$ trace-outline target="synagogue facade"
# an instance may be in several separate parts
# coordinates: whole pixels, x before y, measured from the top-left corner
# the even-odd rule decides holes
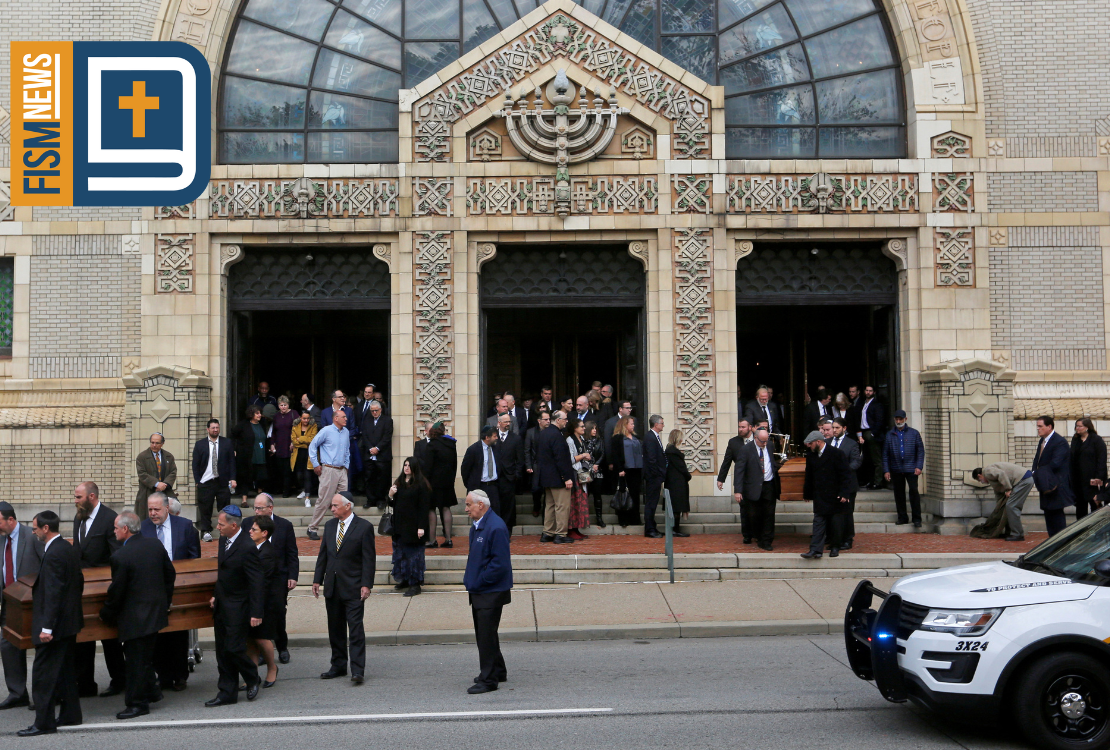
[[[65,505],[71,485],[94,478],[113,504],[135,497],[134,459],[154,430],[163,433],[179,467],[178,490],[187,506],[193,498],[188,457],[209,416],[236,423],[260,379],[280,393],[355,391],[369,380],[387,395],[400,459],[426,423],[443,419],[463,445],[475,441],[494,392],[580,394],[594,379],[614,384],[642,418],[653,412],[683,430],[694,495],[718,495],[713,479],[737,418],[737,393],[750,400],[763,382],[775,386],[796,442],[807,393],[867,383],[920,429],[926,442],[925,496],[941,530],[963,532],[994,500],[969,478],[972,468],[1001,460],[1032,461],[1037,415],[1052,414],[1064,435],[1079,416],[1110,421],[1106,332],[1110,313],[1110,105],[1109,6],[1034,0],[649,0],[460,0],[459,4],[408,0],[119,0],[73,5],[20,0],[0,31],[0,107],[10,108],[8,40],[45,39],[181,40],[201,50],[212,67],[212,178],[206,194],[188,205],[141,208],[34,208],[10,206],[7,112],[0,111],[0,500]]]

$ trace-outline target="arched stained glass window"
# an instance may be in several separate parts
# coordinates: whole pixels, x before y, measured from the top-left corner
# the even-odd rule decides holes
[[[223,163],[352,162],[393,162],[397,160],[398,89],[414,86],[538,7],[533,0],[248,0],[237,20],[225,63],[219,106],[220,158]],[[580,0],[584,7],[701,78],[726,87],[727,158],[898,157],[905,153],[904,103],[899,62],[879,0]]]

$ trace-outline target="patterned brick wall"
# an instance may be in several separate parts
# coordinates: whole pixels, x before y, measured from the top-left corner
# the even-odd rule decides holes
[[[989,210],[993,212],[1049,212],[1098,211],[1097,172],[1028,172],[1024,173],[988,173],[988,194]]]
[[[138,220],[142,219],[140,207],[34,207],[33,212],[33,220],[38,221],[94,221],[117,220]]]
[[[123,357],[140,355],[140,256],[123,254],[119,236],[40,236],[33,239],[34,254],[31,260],[30,377],[120,377]]]
[[[95,481],[100,488],[102,500],[118,509],[122,504],[133,503],[134,497],[125,497],[125,472],[133,469],[133,464],[125,455],[125,446],[121,443],[97,445],[68,445],[0,446],[0,466],[5,467],[0,473],[0,500],[15,503],[39,502],[54,508],[60,503],[72,510],[72,502],[68,502],[73,488],[82,481]],[[48,466],[49,481],[43,481]]]
[[[1077,293],[1090,300],[1102,300],[1102,251],[1099,245],[1097,229],[1085,227],[1014,227],[1009,230],[1008,247],[990,247],[990,283],[992,346],[1012,349],[1012,367],[1021,370],[1097,370],[1106,367],[1104,319],[1102,315],[1076,314],[1073,296]]]

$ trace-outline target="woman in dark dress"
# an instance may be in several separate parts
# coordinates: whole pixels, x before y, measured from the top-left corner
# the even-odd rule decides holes
[[[404,461],[401,473],[389,490],[390,504],[393,509],[392,559],[393,567],[390,575],[397,581],[396,590],[406,589],[404,596],[409,597],[420,594],[425,572],[425,550],[424,546],[425,526],[430,515],[429,506],[431,487],[423,475],[419,462],[412,456]]]
[[[277,554],[269,540],[275,527],[272,517],[255,515],[249,533],[251,539],[257,547],[263,570],[263,584],[265,603],[262,624],[250,627],[250,639],[248,643],[248,657],[253,661],[257,660],[260,652],[267,667],[267,673],[263,684],[264,688],[272,687],[276,681],[278,673],[278,667],[275,661],[274,641],[276,634],[275,627],[280,615],[280,602],[284,602],[284,588],[286,581],[279,575]]]
[[[234,427],[231,435],[235,448],[237,488],[241,496],[241,507],[247,507],[247,496],[249,491],[252,497],[262,489],[262,483],[267,480],[266,462],[267,450],[266,425],[263,421],[261,410],[256,405],[249,405],[245,411],[245,419]]]
[[[284,498],[290,497],[293,475],[290,459],[292,448],[292,442],[285,437],[291,435],[294,423],[298,421],[299,415],[291,410],[289,398],[283,395],[278,400],[278,410],[273,419],[269,432],[271,436],[269,450],[273,460],[269,462],[274,469],[271,487],[275,495],[279,488]]]
[[[632,508],[627,511],[618,511],[618,523],[623,527],[642,524],[640,517],[640,490],[642,482],[643,460],[643,444],[634,436],[635,418],[623,417],[617,422],[610,443],[610,457],[616,477],[617,489],[623,487],[628,490],[632,500]]]
[[[1097,434],[1092,419],[1082,418],[1076,422],[1074,435],[1071,444],[1071,485],[1075,494],[1076,520],[1080,519],[1099,507],[1097,497],[1107,480],[1107,449],[1103,438]]]
[[[585,449],[591,455],[590,468],[591,480],[587,485],[588,496],[593,499],[596,516],[595,525],[599,528],[606,528],[603,518],[602,495],[602,486],[604,478],[601,465],[604,454],[603,440],[600,434],[600,427],[594,421],[587,421],[585,425]]]
[[[452,514],[451,507],[457,504],[454,486],[458,467],[457,444],[454,438],[447,435],[442,422],[436,422],[430,429],[429,433],[430,438],[425,456],[425,462],[428,468],[427,479],[431,487],[427,541],[425,546],[429,548],[452,547]],[[441,517],[445,540],[442,545],[437,542],[436,529],[437,514]]]
[[[692,476],[687,467],[685,457],[680,448],[683,437],[683,430],[674,428],[669,434],[669,439],[665,454],[668,464],[665,480],[665,487],[669,492],[671,505],[674,516],[673,535],[681,537],[690,536],[680,530],[680,520],[688,520],[690,508],[689,491],[689,482]]]

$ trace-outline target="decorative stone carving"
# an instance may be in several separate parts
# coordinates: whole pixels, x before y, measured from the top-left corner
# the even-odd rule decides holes
[[[988,230],[989,245],[993,247],[1003,247],[1008,246],[1009,242],[1008,237],[1008,228],[1004,227],[993,227]]]
[[[908,248],[905,239],[892,239],[884,243],[882,247],[883,254],[895,262],[896,270],[905,272],[908,268]]]
[[[392,269],[391,245],[383,243],[374,244],[372,250],[374,256],[385,263]]]
[[[156,206],[154,210],[154,219],[191,219],[195,218],[195,201],[189,204],[178,206]]]
[[[712,209],[712,175],[686,175],[674,174],[672,178],[672,185],[673,213],[697,213],[710,214]]]
[[[1097,137],[1097,152],[1098,156],[1110,156],[1110,137]]]
[[[826,212],[876,213],[881,212],[917,212],[917,176],[913,174],[868,175],[824,174],[806,175],[794,174],[790,175],[748,175],[728,177],[726,210],[730,213],[788,213],[821,212],[822,206]]]
[[[442,179],[419,177],[413,177],[413,217],[429,215],[452,216],[452,201],[453,179],[449,177]]]
[[[674,300],[675,404],[677,425],[684,430],[684,451],[692,471],[712,474],[715,460],[714,439],[715,398],[713,384],[714,369],[713,318],[712,231],[705,229],[676,229],[674,233]]]
[[[636,99],[643,106],[671,121],[674,159],[709,159],[710,102],[674,79],[651,67],[595,30],[559,11],[455,78],[446,82],[417,103],[413,108],[415,157],[417,161],[447,161],[450,157],[451,124],[484,105],[491,98],[505,93],[559,56],[582,68],[602,84],[613,86]]]
[[[469,215],[553,215],[556,211],[554,177],[506,177],[502,178],[472,178],[467,180],[467,205]],[[570,178],[570,213],[578,214],[656,213],[658,204],[657,178],[634,176],[593,176]]]
[[[475,254],[478,270],[486,263],[496,257],[497,247],[495,243],[477,243]]]
[[[1006,153],[1005,142],[1005,138],[995,138],[987,140],[987,150],[988,156],[999,158],[1005,157]]]
[[[301,178],[282,180],[215,180],[210,183],[210,197],[209,218],[298,218],[315,217],[348,218],[397,215],[398,209],[398,181],[393,178],[317,180]]]
[[[10,182],[0,180],[0,221],[13,221],[15,216],[15,207],[11,204],[10,193]]]
[[[453,323],[452,302],[453,282],[450,232],[414,232],[414,367],[415,379],[414,408],[416,422],[431,422],[451,419],[453,414]]]
[[[961,173],[933,174],[934,192],[933,211],[965,211],[969,212],[973,210],[973,173]]]
[[[338,308],[382,301],[387,308],[391,295],[391,276],[388,264],[389,244],[370,246],[370,253],[377,257],[382,248],[386,257],[377,262],[369,260],[366,246],[315,247],[310,244],[293,249],[288,246],[262,244],[250,247],[247,252],[250,261],[231,266],[227,272],[226,295],[230,305],[237,309],[259,309],[260,303],[282,303],[294,308],[302,301],[325,302]]]
[[[133,234],[128,235],[123,235],[121,242],[121,255],[141,255],[141,235]]]
[[[935,230],[936,256],[936,270],[937,286],[974,286],[973,228],[939,229]]]
[[[194,254],[195,234],[157,234],[156,280],[156,293],[193,293]]]
[[[739,262],[739,260],[751,254],[754,248],[754,243],[749,240],[736,240],[734,252],[734,265]]]
[[[641,262],[646,272],[649,266],[649,246],[647,242],[637,240],[629,243],[628,248],[628,254],[632,257]]]
[[[469,160],[489,162],[494,157],[499,161],[502,155],[502,136],[487,127],[483,127],[471,135],[469,145],[470,149]]]
[[[221,273],[226,274],[229,266],[239,261],[243,258],[243,252],[241,246],[236,244],[221,244],[220,255]]]
[[[952,131],[931,138],[932,154],[934,158],[970,157],[972,152],[972,138]]]
[[[635,126],[621,133],[620,139],[621,153],[638,160],[655,158],[655,135],[643,127]]]

